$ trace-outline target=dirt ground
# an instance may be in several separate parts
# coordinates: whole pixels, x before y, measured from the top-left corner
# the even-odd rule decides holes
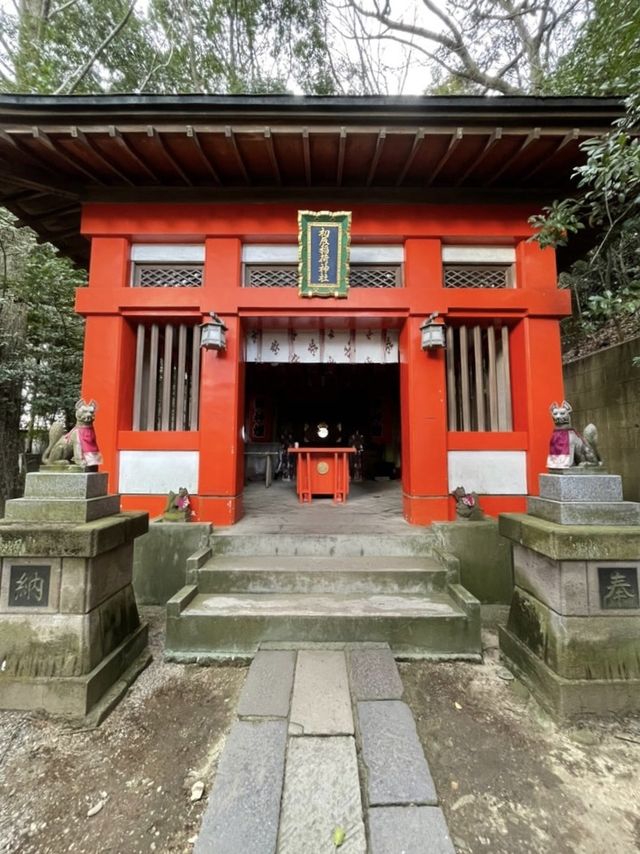
[[[163,609],[145,608],[142,613],[150,621],[154,662],[138,679],[123,702],[98,729],[84,732],[71,729],[67,724],[31,714],[0,712],[0,852],[28,854],[174,852],[191,852],[216,766],[247,669],[238,666],[196,667],[162,662]],[[499,661],[495,630],[485,630],[485,664],[401,663],[400,669],[458,854],[629,854],[640,850],[640,717],[605,722],[587,721],[571,727],[558,728],[505,672]],[[203,799],[190,802],[191,785],[200,779],[207,785]],[[86,813],[102,803],[93,817]]]
[[[484,665],[415,663],[400,665],[407,700],[411,707],[458,854],[529,854],[630,854],[640,851],[640,715],[607,722],[588,720],[560,728],[538,707],[519,683],[504,678],[510,676],[499,663],[497,633],[491,627],[484,632],[485,661]]]
[[[163,608],[142,608],[143,615],[150,623],[151,645],[154,661],[140,676],[122,702],[99,728],[85,732],[71,729],[63,722],[18,712],[0,712],[0,852],[59,854],[63,852],[130,854],[137,852],[190,852],[207,798],[191,803],[192,784],[200,779],[209,785],[247,669],[234,666],[201,667],[170,664],[162,661]],[[87,812],[103,802],[101,810],[89,818]]]

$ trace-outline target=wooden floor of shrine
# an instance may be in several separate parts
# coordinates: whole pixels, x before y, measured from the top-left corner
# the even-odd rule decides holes
[[[408,524],[402,514],[402,488],[399,480],[352,483],[346,504],[334,504],[330,497],[315,497],[310,505],[298,502],[294,483],[277,480],[268,488],[258,482],[246,484],[244,492],[244,517],[232,527],[225,529],[225,534],[237,535],[279,533],[324,534],[405,534],[417,533],[422,529]]]

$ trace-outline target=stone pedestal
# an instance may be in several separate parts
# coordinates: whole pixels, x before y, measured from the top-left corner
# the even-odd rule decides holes
[[[43,471],[27,474],[25,497],[7,502],[5,519],[0,520],[0,709],[42,709],[48,712],[79,718],[91,713],[95,719],[106,713],[148,661],[146,625],[140,623],[132,586],[133,540],[148,530],[147,513],[119,513],[119,495],[108,495],[106,473],[62,473]]]
[[[501,514],[499,532],[512,541],[515,585],[507,628],[500,631],[500,648],[506,659],[543,705],[561,717],[631,711],[640,707],[640,505],[622,501],[621,479],[610,474],[542,474],[540,478],[540,498],[529,498],[529,514]]]

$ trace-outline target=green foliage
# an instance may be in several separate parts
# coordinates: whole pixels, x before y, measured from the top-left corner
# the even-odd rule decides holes
[[[640,127],[640,96],[628,98],[626,114],[606,136],[589,140],[581,145],[588,159],[574,173],[581,195],[576,198],[554,203],[529,222],[538,230],[534,239],[543,247],[565,245],[570,234],[588,226],[594,235],[594,247],[563,276],[564,284],[572,290],[583,331],[588,334],[596,327],[609,320],[617,322],[640,311],[640,257],[637,249],[640,244],[640,141],[636,135]]]
[[[543,214],[532,216],[529,221],[532,226],[538,230],[536,240],[542,248],[563,246],[567,244],[569,235],[586,227],[580,220],[576,207],[577,203],[573,198],[559,201],[555,201],[549,206],[543,207]]]
[[[560,61],[554,72],[547,77],[542,90],[547,94],[566,95],[618,95],[625,96],[637,90],[640,82],[640,3],[636,0],[594,0],[592,14],[585,22],[573,46]]]
[[[582,146],[587,161],[574,172],[579,192],[577,198],[555,203],[529,222],[538,230],[535,239],[543,246],[564,246],[570,234],[587,227],[593,235],[594,247],[563,276],[563,284],[572,289],[577,318],[572,325],[583,338],[605,324],[617,326],[621,339],[640,309],[640,265],[638,253],[640,242],[640,143],[637,136],[640,129],[640,5],[637,0],[594,0],[592,15],[586,20],[574,44],[561,60],[555,72],[547,78],[544,89],[547,94],[574,95],[628,95],[626,114],[606,136],[586,141]]]
[[[625,116],[617,122],[608,134],[585,141],[581,146],[587,157],[586,162],[573,171],[582,195],[577,198],[556,202],[544,209],[544,215],[531,218],[530,223],[539,230],[536,239],[542,246],[555,246],[564,245],[568,234],[586,225],[601,231],[601,239],[596,251],[597,255],[624,230],[626,221],[640,214],[640,140],[636,134],[640,128],[640,95],[627,99],[627,110]]]
[[[0,11],[1,48],[0,83],[5,91],[55,93],[157,92],[162,93],[208,92],[241,93],[279,93],[296,86],[310,93],[328,94],[336,89],[326,61],[325,7],[321,0],[311,0],[303,4],[288,0],[151,0],[147,4],[130,0],[72,0],[54,5],[36,0],[22,0],[17,12]]]
[[[86,274],[61,257],[50,244],[38,244],[31,230],[16,227],[13,216],[0,208],[0,257],[2,261],[0,293],[0,389],[12,389],[19,395],[22,424],[30,427],[52,421],[56,414],[62,410],[71,418],[79,395],[82,359],[83,320],[73,311],[75,288],[86,284]]]

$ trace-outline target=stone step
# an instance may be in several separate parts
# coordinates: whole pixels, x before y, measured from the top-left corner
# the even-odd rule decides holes
[[[441,590],[446,586],[447,572],[431,558],[384,557],[374,556],[355,557],[295,556],[215,556],[197,571],[197,583],[200,593],[331,593],[354,594],[427,594],[435,590]]]
[[[396,656],[441,658],[452,657],[478,658],[481,654],[479,604],[458,585],[450,585],[449,592],[439,591],[425,595],[347,595],[331,593],[297,594],[203,594],[194,586],[182,588],[168,603],[166,653],[170,659],[203,661],[233,656],[252,657],[262,641],[333,642],[388,642]]]
[[[210,546],[215,554],[239,555],[286,555],[342,557],[371,556],[409,557],[416,556],[430,556],[434,543],[432,532],[409,533],[402,535],[341,534],[333,535],[301,534],[266,534],[244,535],[214,532],[210,540]]]

